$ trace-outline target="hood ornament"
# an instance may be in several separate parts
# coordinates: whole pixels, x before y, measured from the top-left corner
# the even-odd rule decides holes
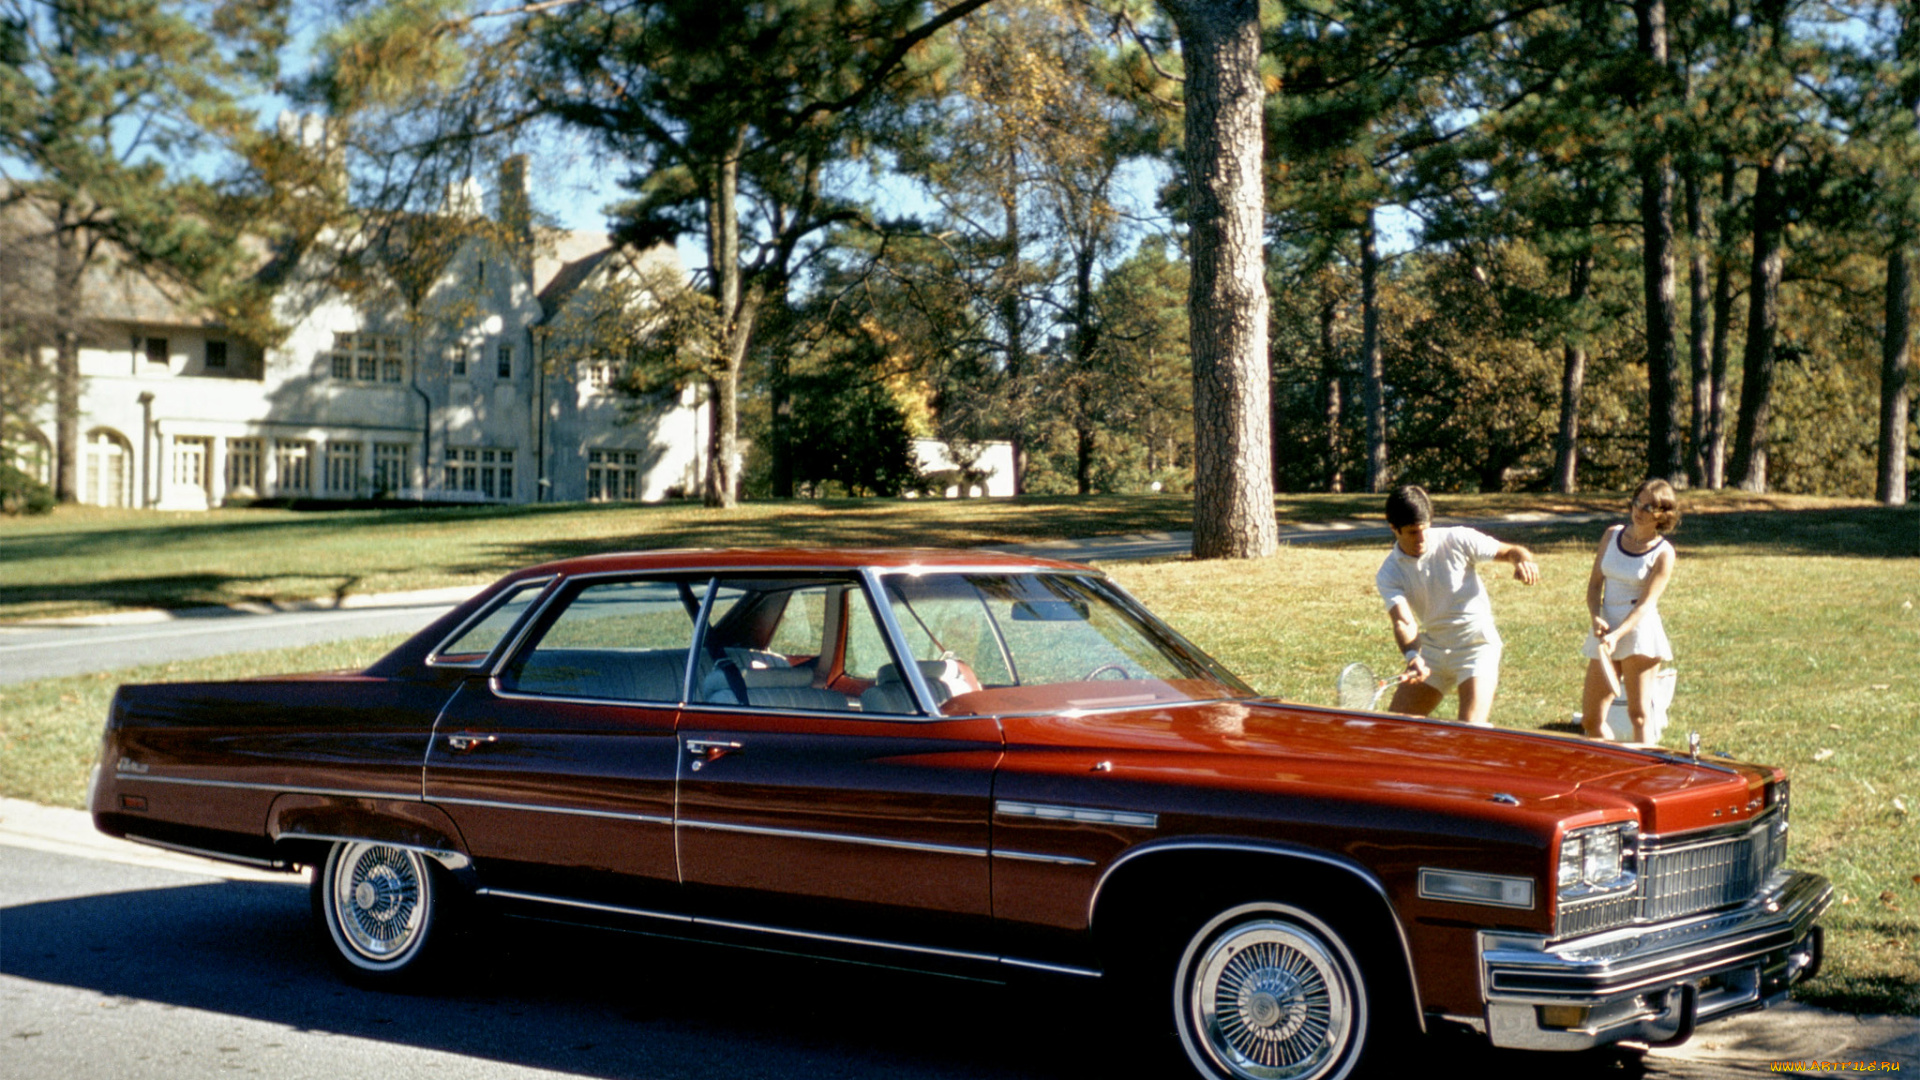
[[[1698,764],[1700,749],[1700,737],[1697,731],[1690,731],[1688,737],[1689,754],[1694,764]]]

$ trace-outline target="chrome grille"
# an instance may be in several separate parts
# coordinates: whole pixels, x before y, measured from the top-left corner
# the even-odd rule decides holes
[[[1658,922],[1746,902],[1783,863],[1786,852],[1786,818],[1783,808],[1764,815],[1743,832],[1702,841],[1643,837],[1638,857],[1638,873],[1633,889],[1620,895],[1562,906],[1558,913],[1557,936],[1570,937],[1631,924]]]

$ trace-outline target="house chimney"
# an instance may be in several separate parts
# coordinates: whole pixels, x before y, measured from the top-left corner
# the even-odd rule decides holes
[[[505,159],[500,168],[499,221],[511,250],[514,264],[530,288],[534,287],[533,276],[533,243],[531,202],[528,187],[528,157],[522,153]]]

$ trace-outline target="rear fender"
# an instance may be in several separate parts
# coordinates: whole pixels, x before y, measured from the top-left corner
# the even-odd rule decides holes
[[[300,793],[279,795],[268,812],[267,831],[277,850],[293,861],[314,865],[324,860],[330,844],[343,841],[375,842],[422,853],[454,872],[469,872],[472,862],[458,829],[449,816],[437,808],[417,801]]]

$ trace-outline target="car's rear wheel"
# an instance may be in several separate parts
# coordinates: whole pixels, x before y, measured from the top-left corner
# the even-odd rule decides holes
[[[443,871],[418,851],[369,842],[340,842],[334,844],[312,885],[312,899],[319,928],[337,966],[353,980],[370,985],[394,985],[416,980],[428,965],[446,931],[445,909],[449,898]]]
[[[1340,1080],[1350,1074],[1366,1049],[1369,1032],[1369,999],[1360,966],[1334,929],[1304,910],[1277,903],[1249,903],[1227,908],[1194,930],[1174,970],[1173,1003],[1177,1030],[1188,1060],[1208,1080]]]

